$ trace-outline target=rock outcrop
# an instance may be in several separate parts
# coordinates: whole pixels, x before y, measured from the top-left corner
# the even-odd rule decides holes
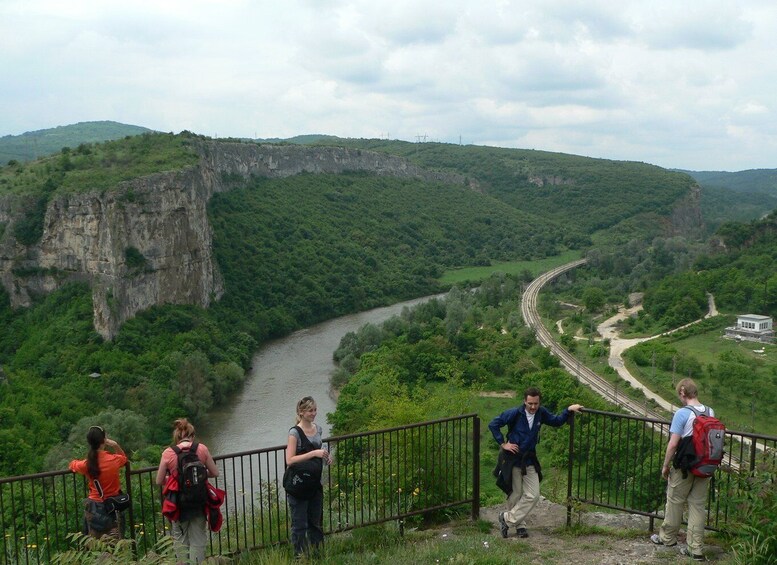
[[[45,216],[43,237],[35,245],[24,246],[13,237],[13,224],[18,215],[13,213],[19,200],[9,196],[0,200],[0,281],[10,296],[13,307],[28,306],[34,295],[52,292],[67,282],[77,280],[87,281],[93,290],[94,323],[96,331],[110,340],[123,323],[140,311],[154,305],[169,303],[208,306],[223,295],[224,283],[213,256],[212,235],[206,208],[212,194],[229,189],[238,180],[254,176],[283,177],[304,173],[341,173],[347,171],[365,171],[377,174],[459,184],[466,183],[463,176],[422,169],[399,157],[356,149],[261,145],[208,141],[200,141],[196,146],[201,158],[197,166],[178,172],[160,173],[126,182],[109,191],[59,195],[49,201]]]
[[[680,235],[686,237],[699,237],[703,234],[704,224],[701,209],[701,188],[698,184],[694,184],[686,196],[676,204],[670,219],[670,235]]]

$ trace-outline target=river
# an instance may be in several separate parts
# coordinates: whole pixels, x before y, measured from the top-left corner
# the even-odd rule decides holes
[[[429,296],[334,319],[294,332],[288,336],[267,342],[254,355],[252,368],[242,389],[236,393],[229,404],[212,411],[206,424],[199,426],[198,435],[214,455],[227,454],[285,444],[288,430],[295,422],[295,406],[299,398],[310,395],[316,399],[318,410],[317,421],[327,437],[330,428],[326,420],[326,414],[335,410],[335,402],[330,393],[329,380],[335,365],[331,356],[346,333],[357,330],[368,323],[377,324],[401,313],[402,309],[430,300]]]

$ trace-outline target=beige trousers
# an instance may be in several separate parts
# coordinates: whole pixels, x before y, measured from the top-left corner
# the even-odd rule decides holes
[[[684,506],[687,502],[688,512],[687,544],[692,554],[699,555],[703,553],[703,537],[706,518],[705,506],[707,501],[710,478],[697,477],[689,472],[687,478],[684,479],[682,470],[672,468],[669,475],[667,490],[667,499],[665,511],[665,517],[659,532],[660,539],[666,545],[672,545],[677,543],[677,536],[683,517]]]
[[[538,474],[533,466],[527,466],[527,475],[522,475],[521,468],[515,465],[512,470],[512,492],[507,499],[507,511],[504,515],[505,522],[510,526],[514,526],[520,528],[526,528],[526,518],[533,509],[539,500],[540,492],[540,483]]]
[[[205,552],[208,539],[208,535],[206,523],[206,519],[204,515],[199,515],[187,521],[171,523],[171,536],[174,541],[174,549],[178,563],[188,563],[192,565],[202,563],[205,559]]]

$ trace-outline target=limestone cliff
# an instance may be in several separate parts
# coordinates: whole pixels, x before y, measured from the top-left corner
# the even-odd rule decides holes
[[[96,331],[110,340],[125,321],[149,306],[166,303],[191,304],[206,307],[223,294],[223,282],[212,252],[212,230],[205,210],[211,194],[230,189],[236,178],[256,176],[284,177],[302,173],[337,173],[355,171],[460,184],[466,182],[461,176],[422,169],[399,157],[357,149],[278,146],[202,141],[196,146],[201,158],[197,166],[178,172],[161,173],[125,182],[109,191],[59,195],[50,200],[45,215],[43,236],[38,243],[25,247],[12,236],[18,198],[8,196],[0,199],[0,281],[10,295],[13,307],[28,306],[33,295],[52,292],[67,281],[86,280],[93,289],[94,323]]]
[[[695,238],[699,237],[703,234],[704,224],[701,209],[701,187],[694,183],[687,195],[683,199],[676,203],[670,219],[670,235],[678,235]]]

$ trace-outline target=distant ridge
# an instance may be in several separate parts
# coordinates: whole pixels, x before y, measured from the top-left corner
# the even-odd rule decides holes
[[[773,195],[777,195],[777,169],[751,169],[736,172],[714,171],[682,171],[690,175],[703,186],[725,188],[737,192],[753,192]]]
[[[340,139],[335,136],[323,134],[306,134],[304,135],[299,135],[288,138],[259,138],[252,140],[256,142],[273,143],[283,143],[303,145],[312,144],[324,141],[335,140]]]
[[[145,133],[153,130],[140,126],[124,124],[112,121],[89,121],[64,126],[28,132],[18,135],[9,135],[0,137],[0,164],[4,165],[11,160],[26,162],[60,151],[64,147],[76,147],[82,143],[97,143]]]

